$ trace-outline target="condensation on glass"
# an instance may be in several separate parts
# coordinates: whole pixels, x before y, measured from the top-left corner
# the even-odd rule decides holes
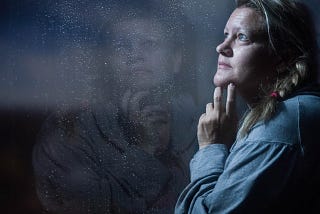
[[[1,51],[0,102],[3,136],[1,155],[1,166],[4,177],[4,200],[7,205],[4,209],[13,213],[30,212],[39,214],[43,210],[54,213],[172,213],[178,196],[189,180],[188,163],[197,149],[197,123],[206,103],[211,101],[213,89],[212,79],[215,72],[217,55],[214,47],[223,39],[224,25],[234,5],[233,1],[215,0],[180,0],[176,1],[136,0],[122,0],[92,1],[86,0],[34,1],[12,1],[6,0],[1,2]],[[239,101],[239,113],[246,108]],[[310,4],[319,8],[319,3],[309,0]]]

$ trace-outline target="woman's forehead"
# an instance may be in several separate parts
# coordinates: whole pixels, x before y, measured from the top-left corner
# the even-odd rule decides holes
[[[226,25],[225,29],[228,31],[235,30],[256,31],[258,32],[265,31],[265,22],[263,17],[258,12],[251,8],[246,7],[242,7],[234,10],[229,19]]]

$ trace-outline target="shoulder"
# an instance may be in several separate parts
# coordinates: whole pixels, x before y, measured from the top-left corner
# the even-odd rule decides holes
[[[39,150],[48,153],[46,154],[57,153],[61,153],[62,150],[64,150],[81,146],[84,146],[84,141],[86,144],[90,142],[89,137],[90,133],[96,131],[96,122],[94,116],[94,112],[88,110],[70,111],[66,111],[56,110],[51,113],[47,118],[42,125],[41,129],[37,135],[37,141],[34,147],[34,152],[39,151]]]
[[[299,106],[299,110],[302,115],[300,115],[306,117],[306,116],[310,117],[311,116],[315,117],[319,117],[320,113],[319,109],[320,107],[320,96],[310,95],[300,95],[293,98],[291,99],[296,99]],[[305,118],[308,119],[310,118]]]
[[[265,122],[260,122],[256,124],[248,135],[246,141],[255,141],[276,142],[288,144],[293,144],[300,143],[301,139],[300,137],[301,128],[307,123],[315,118],[320,118],[320,113],[319,109],[320,105],[320,97],[312,95],[297,95],[279,103],[277,110],[274,116],[269,120]],[[319,126],[320,119],[316,119]]]
[[[282,122],[284,123],[293,122],[291,118],[294,118],[295,125],[297,125],[299,130],[301,131],[303,129],[307,128],[311,128],[313,125],[317,127],[320,125],[320,96],[318,95],[308,94],[304,94],[302,95],[298,95],[291,98],[287,100],[282,103],[282,108],[278,109],[281,115],[281,112],[286,112],[288,113],[283,115],[287,117],[282,119],[284,120],[283,121],[287,120],[289,122]],[[289,124],[287,125],[291,125],[293,124]]]
[[[91,122],[93,119],[91,115],[91,112],[85,111],[59,111],[59,110],[51,113],[47,119],[46,119],[42,125],[40,132],[38,134],[38,140],[44,137],[46,137],[46,138],[51,136],[58,135],[61,137],[65,136],[69,136],[76,132],[82,125],[83,124],[88,124],[89,120]]]
[[[316,139],[317,139],[319,135],[320,119],[320,96],[308,95],[300,95],[302,96],[297,96],[298,102],[299,116],[298,120],[299,128],[299,132],[302,144],[304,147],[311,146],[317,150],[319,149],[319,146]]]

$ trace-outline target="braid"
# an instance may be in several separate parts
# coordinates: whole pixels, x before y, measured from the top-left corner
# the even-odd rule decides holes
[[[253,108],[250,111],[243,120],[242,126],[240,129],[240,137],[244,137],[257,122],[262,121],[267,121],[273,116],[276,111],[277,104],[280,100],[284,99],[301,86],[304,82],[308,80],[307,69],[307,63],[303,58],[298,61],[290,68],[286,68],[285,71],[278,71],[279,75],[283,73],[282,78],[278,78],[277,82],[274,85],[271,90],[266,89],[265,91],[267,92],[264,98]],[[277,92],[279,97],[270,96],[271,92]]]
[[[314,24],[308,10],[304,5],[292,0],[236,0],[237,7],[247,7],[252,8],[259,12],[264,18],[266,27],[266,31],[268,35],[268,40],[270,48],[280,60],[281,62],[277,70],[277,76],[273,84],[266,86],[261,86],[260,90],[261,92],[259,101],[244,117],[242,124],[239,131],[240,137],[244,137],[252,128],[257,122],[270,120],[276,111],[277,105],[280,101],[285,99],[306,83],[311,81],[316,77],[317,65],[316,56],[317,44],[315,34]],[[269,96],[275,94],[278,96]]]

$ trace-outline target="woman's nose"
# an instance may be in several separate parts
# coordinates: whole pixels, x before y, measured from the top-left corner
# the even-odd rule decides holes
[[[233,51],[229,41],[226,40],[220,44],[216,47],[216,50],[218,53],[228,57],[231,57],[233,55]]]

